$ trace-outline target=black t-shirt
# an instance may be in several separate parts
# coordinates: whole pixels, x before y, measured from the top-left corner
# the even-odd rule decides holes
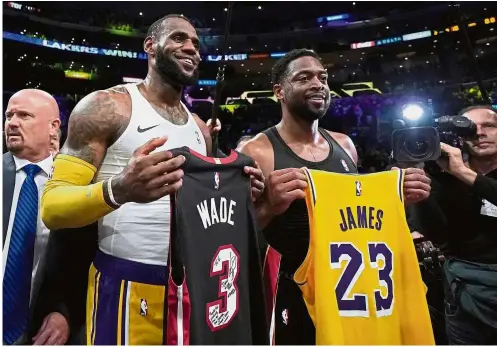
[[[442,244],[446,255],[470,261],[492,264],[497,264],[497,169],[484,176],[479,174],[471,187],[450,174],[442,173],[432,176],[431,194],[428,199],[415,205],[416,222],[421,227],[419,231],[434,242]]]

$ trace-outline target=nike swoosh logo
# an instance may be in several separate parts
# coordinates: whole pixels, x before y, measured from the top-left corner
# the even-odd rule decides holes
[[[147,128],[140,128],[140,126],[138,126],[137,131],[140,133],[147,131],[154,128],[158,126],[159,125],[155,125]]]

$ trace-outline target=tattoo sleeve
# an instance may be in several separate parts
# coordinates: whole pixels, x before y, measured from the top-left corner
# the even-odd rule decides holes
[[[122,118],[117,112],[117,107],[110,91],[96,91],[82,99],[76,106],[70,116],[68,130],[68,136],[65,144],[61,151],[61,153],[73,156],[83,160],[98,168],[105,154],[109,142],[114,136],[119,128]]]

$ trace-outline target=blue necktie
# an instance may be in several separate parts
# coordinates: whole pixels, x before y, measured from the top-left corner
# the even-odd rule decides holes
[[[19,195],[11,236],[3,281],[3,343],[9,345],[13,344],[27,329],[30,301],[31,282],[35,241],[37,228],[38,204],[38,190],[34,179],[41,169],[38,165],[30,164],[22,168],[27,175],[22,185]]]

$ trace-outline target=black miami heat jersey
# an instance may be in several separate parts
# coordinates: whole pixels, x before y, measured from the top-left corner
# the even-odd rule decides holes
[[[244,167],[253,164],[253,159],[234,151],[227,158],[215,158],[205,157],[185,147],[173,150],[174,155],[184,155],[186,160],[182,168],[184,172],[183,185],[174,197],[171,197],[171,235],[169,264],[170,274],[168,285],[167,344],[239,345],[268,344],[268,331],[259,247],[250,193],[250,179],[244,172]]]

